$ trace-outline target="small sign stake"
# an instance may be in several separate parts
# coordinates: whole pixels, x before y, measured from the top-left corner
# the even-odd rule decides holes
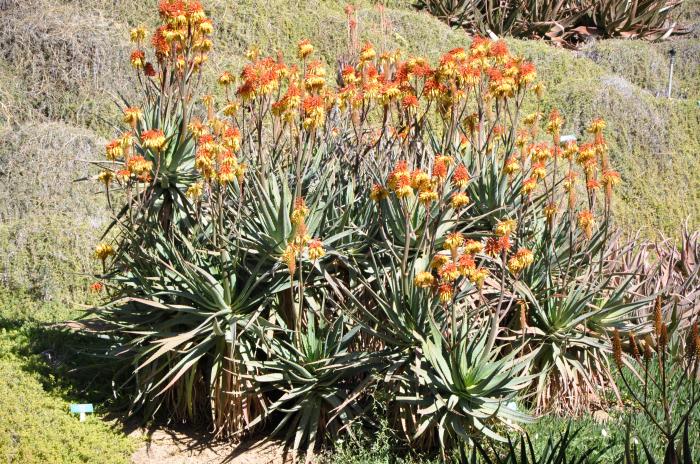
[[[86,414],[94,412],[92,404],[70,404],[70,412],[74,414],[80,414],[80,422],[84,422],[86,419]]]

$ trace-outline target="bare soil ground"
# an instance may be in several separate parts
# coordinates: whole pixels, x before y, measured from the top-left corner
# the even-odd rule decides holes
[[[132,464],[271,464],[281,464],[285,462],[282,443],[273,441],[250,441],[241,443],[237,445],[226,441],[212,441],[210,437],[195,434],[185,431],[179,431],[163,428],[152,430],[137,429],[130,435],[142,438],[145,443],[132,456]]]

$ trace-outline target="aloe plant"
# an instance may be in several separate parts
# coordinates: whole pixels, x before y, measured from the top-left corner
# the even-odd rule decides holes
[[[589,0],[564,1],[558,0],[539,1],[535,0],[510,0],[505,2],[493,0],[418,0],[416,8],[424,9],[452,26],[458,26],[483,35],[495,34],[499,36],[534,37],[546,38],[573,46],[584,37],[589,36],[658,39],[667,37],[675,33],[683,33],[687,30],[672,20],[673,13],[683,0],[644,0],[640,1],[614,0],[597,1]]]

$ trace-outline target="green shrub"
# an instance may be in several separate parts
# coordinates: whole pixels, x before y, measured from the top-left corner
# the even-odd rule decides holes
[[[84,339],[74,341],[74,335],[57,328],[53,329],[38,322],[52,322],[75,315],[74,311],[57,304],[36,303],[27,296],[0,291],[0,461],[12,464],[127,463],[135,445],[134,441],[124,436],[119,423],[104,420],[104,405],[110,394],[110,377],[89,367],[96,360],[90,356],[81,355],[79,350],[90,350],[90,344],[96,346],[95,342]],[[69,403],[95,402],[97,415],[89,415],[86,422],[81,423],[76,416],[69,413]],[[73,368],[84,369],[77,372]]]

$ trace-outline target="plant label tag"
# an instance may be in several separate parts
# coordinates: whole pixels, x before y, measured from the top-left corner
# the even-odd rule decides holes
[[[86,419],[86,413],[94,413],[93,404],[70,404],[70,412],[74,414],[80,414],[80,422],[84,422]]]

